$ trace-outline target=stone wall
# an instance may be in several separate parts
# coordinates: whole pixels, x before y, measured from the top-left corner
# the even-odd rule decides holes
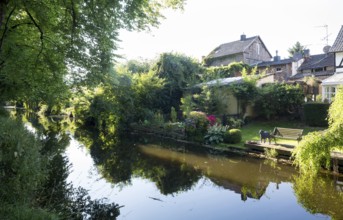
[[[267,50],[262,42],[258,37],[246,50],[244,54],[245,54],[244,58],[244,62],[250,65],[255,64],[262,61],[270,61],[271,57]]]

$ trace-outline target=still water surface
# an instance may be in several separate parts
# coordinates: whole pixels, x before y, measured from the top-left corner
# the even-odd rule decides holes
[[[267,160],[243,157],[233,154],[222,156],[212,152],[202,151],[177,143],[146,138],[140,141],[123,142],[110,150],[105,146],[93,143],[91,148],[85,146],[71,135],[71,141],[65,152],[72,166],[67,180],[75,186],[81,186],[88,190],[90,195],[95,199],[106,197],[108,202],[114,202],[122,206],[118,219],[142,220],[149,219],[176,219],[180,220],[201,219],[329,219],[343,219],[343,201],[341,180],[336,177],[329,176],[313,179],[299,175],[297,171],[291,166],[273,163]]]

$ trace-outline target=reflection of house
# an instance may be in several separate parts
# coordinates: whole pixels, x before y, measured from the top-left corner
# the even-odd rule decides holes
[[[335,70],[334,75],[322,81],[322,99],[325,100],[332,101],[332,97],[334,97],[336,90],[338,86],[343,85],[343,26],[342,26],[334,43],[329,52],[331,53],[334,58],[334,64]]]
[[[279,55],[278,57],[278,53],[276,50],[276,55],[272,61],[265,61],[257,64],[257,69],[259,73],[265,72],[267,76],[271,76],[273,81],[276,82],[283,82],[288,80],[289,78],[297,73],[297,70],[304,60],[302,55],[300,53],[295,55],[291,58],[285,59],[281,59]]]
[[[256,36],[248,38],[243,34],[240,39],[240,40],[228,43],[223,44],[214,49],[208,56],[204,58],[204,62],[206,66],[225,66],[233,62],[242,62],[250,65],[258,63],[262,61],[269,61],[272,57],[260,37]]]
[[[263,181],[259,182],[256,182],[256,185],[252,186],[245,186],[241,184],[243,183],[234,182],[225,179],[219,178],[210,178],[212,182],[213,182],[217,185],[222,187],[225,189],[230,190],[237,194],[241,194],[241,200],[245,201],[249,198],[258,200],[264,195],[269,184],[269,182],[268,181],[264,182]]]

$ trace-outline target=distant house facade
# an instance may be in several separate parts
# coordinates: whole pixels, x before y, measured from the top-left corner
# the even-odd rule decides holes
[[[240,40],[223,44],[214,49],[209,55],[205,57],[203,61],[206,66],[226,66],[234,62],[242,62],[249,65],[253,65],[263,61],[269,61],[272,57],[265,45],[259,36],[256,36],[248,38],[244,34],[240,36]]]
[[[334,56],[331,52],[330,54],[327,50],[327,53],[315,55],[305,55],[305,58],[303,62],[298,69],[296,74],[294,76],[290,77],[290,80],[299,81],[303,81],[305,77],[309,77],[311,76],[316,78],[321,81],[333,75],[335,71],[334,66]]]
[[[284,82],[289,80],[289,78],[297,74],[297,71],[300,66],[304,60],[302,54],[296,54],[291,58],[285,59],[281,59],[279,55],[278,57],[278,53],[276,50],[276,57],[275,55],[272,61],[265,61],[261,62],[256,65],[258,73],[262,73],[263,72],[272,79],[273,82]]]
[[[332,53],[329,53],[329,46],[324,48],[324,54],[310,55],[309,50],[306,50],[303,61],[297,70],[297,73],[289,77],[287,83],[293,83],[300,84],[303,89],[307,99],[316,100],[316,96],[322,93],[322,81],[326,79],[334,74],[334,57]]]
[[[329,52],[333,58],[334,62],[334,74],[331,76],[327,78],[322,81],[322,99],[331,102],[333,97],[335,96],[337,89],[337,87],[343,85],[343,26],[342,26],[334,43]]]

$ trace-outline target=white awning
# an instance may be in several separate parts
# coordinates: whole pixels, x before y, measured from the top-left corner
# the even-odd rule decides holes
[[[338,85],[343,85],[343,73],[336,73],[330,77],[326,78],[328,79],[323,80],[321,85],[323,86]]]

